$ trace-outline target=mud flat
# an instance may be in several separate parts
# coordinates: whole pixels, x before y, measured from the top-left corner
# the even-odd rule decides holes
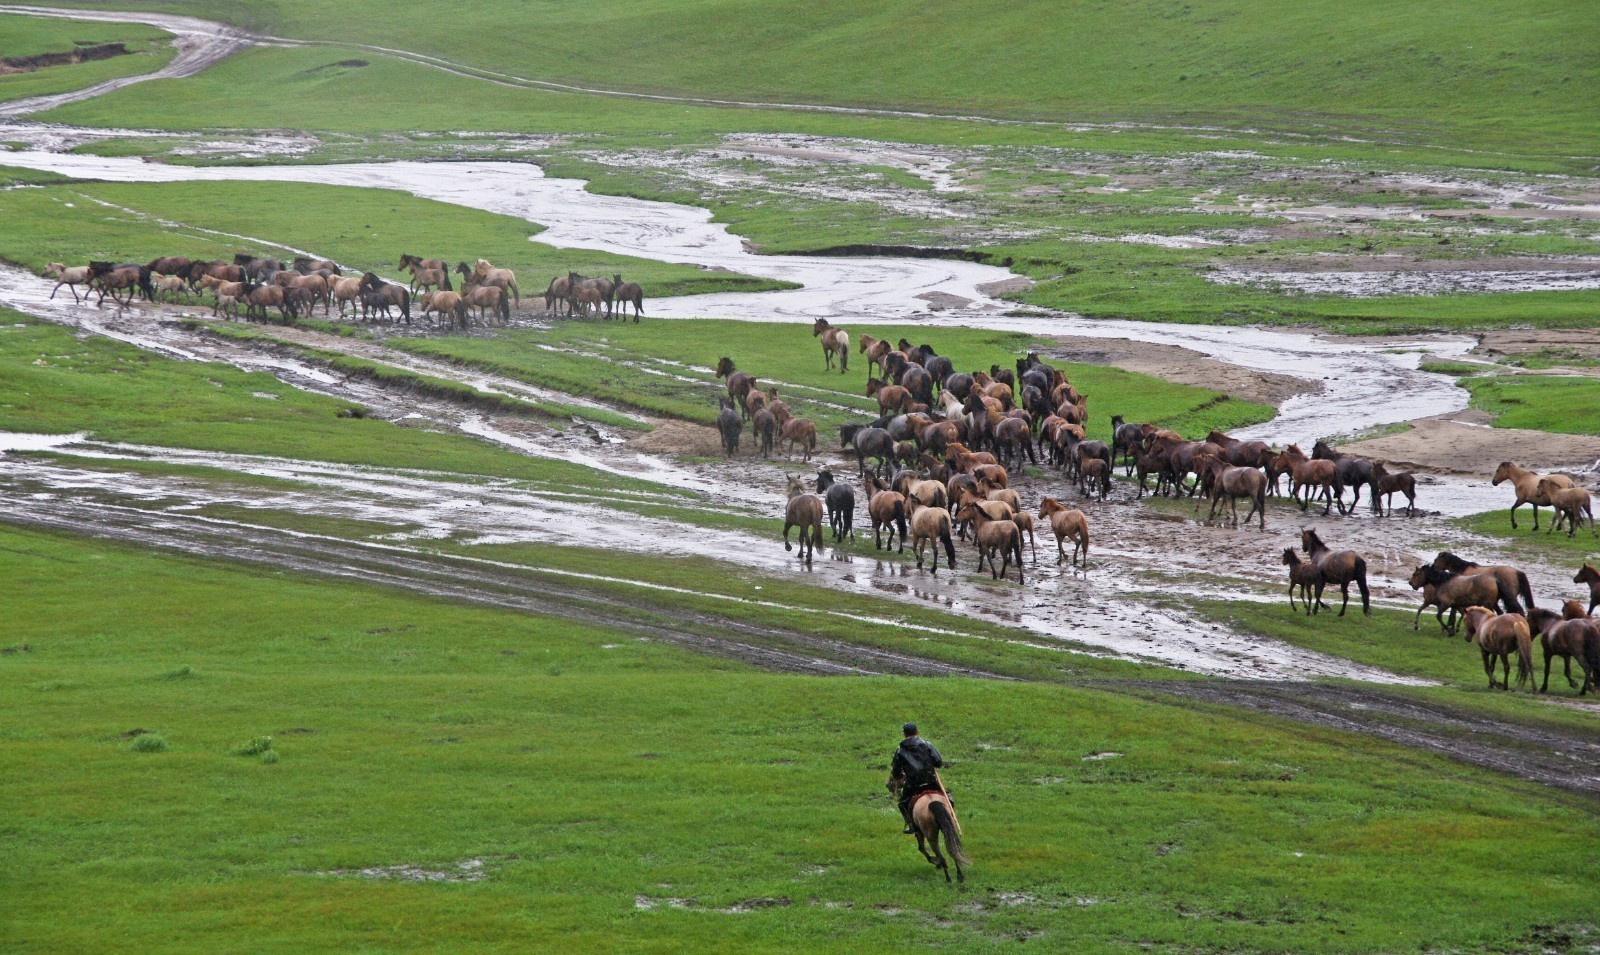
[[[1600,465],[1600,437],[1489,427],[1489,415],[1474,410],[1415,420],[1410,431],[1344,444],[1339,448],[1346,453],[1380,459],[1410,470],[1473,475],[1486,479],[1501,461],[1510,460],[1524,467],[1540,470],[1559,468],[1592,471]]]

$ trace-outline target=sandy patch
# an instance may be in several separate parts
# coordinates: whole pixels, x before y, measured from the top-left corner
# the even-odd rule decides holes
[[[1521,466],[1538,470],[1554,468],[1592,467],[1600,458],[1600,437],[1559,434],[1538,431],[1487,427],[1482,413],[1470,411],[1414,421],[1412,431],[1341,445],[1342,452],[1382,460],[1403,469],[1488,476],[1500,461],[1512,460]]]
[[[1059,345],[1049,350],[1051,356],[1069,360],[1116,367],[1133,372],[1152,375],[1171,382],[1217,390],[1236,398],[1277,406],[1291,396],[1323,391],[1323,383],[1285,375],[1258,371],[1218,361],[1186,348],[1124,339],[1105,339],[1065,336],[1055,338]]]
[[[1514,356],[1533,352],[1554,351],[1573,353],[1600,360],[1600,335],[1592,329],[1511,329],[1485,332],[1480,335],[1476,353],[1488,356]]]

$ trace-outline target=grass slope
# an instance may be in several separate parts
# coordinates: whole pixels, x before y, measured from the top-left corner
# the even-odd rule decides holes
[[[101,440],[382,466],[425,469],[600,486],[646,486],[568,463],[527,458],[469,438],[394,425],[378,420],[340,416],[353,407],[350,403],[294,389],[266,373],[245,373],[224,365],[175,361],[94,335],[80,340],[68,330],[0,308],[0,430],[39,433],[87,432]]]
[[[122,42],[131,54],[95,61],[46,67],[38,70],[0,75],[0,101],[77,90],[114,78],[155,71],[176,55],[166,32],[136,24],[117,24],[0,14],[0,57],[18,58],[50,53],[70,52],[76,47]]]
[[[1591,878],[1600,831],[1590,812],[1520,784],[1360,737],[1053,686],[889,679],[820,679],[765,675],[553,620],[446,604],[354,585],[248,572],[60,537],[0,529],[0,572],[16,586],[0,668],[0,793],[8,804],[0,943],[9,951],[210,951],[247,942],[254,950],[513,951],[541,950],[854,951],[906,943],[991,952],[1030,939],[1080,952],[1152,947],[1340,952],[1525,947],[1553,931],[1590,932],[1600,896]],[[880,785],[895,725],[914,714],[944,750],[976,867],[968,893],[951,893],[913,852]],[[353,870],[394,866],[484,877],[477,882],[431,883],[357,876]]]
[[[1425,0],[1402,7],[1371,0],[1336,7],[1235,0],[1052,3],[1032,0],[999,8],[969,1],[928,6],[897,0],[866,6],[833,0],[797,7],[774,0],[571,4],[542,0],[478,15],[469,29],[414,31],[406,38],[410,48],[524,76],[655,93],[1012,116],[1019,119],[1136,120],[1198,125],[1216,123],[1322,131],[1329,125],[1514,151],[1576,151],[1592,148],[1600,79],[1600,38],[1588,28],[1589,5],[1577,0],[1534,5],[1523,0],[1496,0],[1464,7],[1446,0]],[[450,23],[456,9],[442,0],[366,0],[351,8],[340,38],[393,46],[392,22]],[[278,0],[272,14],[210,0],[165,5],[285,34],[325,39],[313,0]],[[612,58],[592,56],[594,49],[626,50],[630,69],[618,71]],[[911,35],[916,42],[881,42]]]

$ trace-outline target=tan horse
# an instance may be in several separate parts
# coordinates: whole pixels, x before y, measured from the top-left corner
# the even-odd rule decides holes
[[[832,327],[826,318],[816,318],[813,328],[814,337],[820,336],[825,360],[825,370],[831,370],[835,356],[838,358],[840,374],[846,373],[850,342],[848,334],[843,330]]]
[[[467,329],[469,325],[469,317],[466,303],[460,294],[452,290],[448,291],[439,290],[426,292],[418,299],[421,313],[424,318],[429,318],[430,313],[438,315],[441,321],[446,322],[453,328]]]
[[[1068,509],[1053,498],[1047,497],[1041,501],[1039,519],[1048,520],[1057,542],[1058,553],[1057,564],[1068,559],[1063,546],[1064,540],[1070,537],[1074,542],[1074,550],[1069,562],[1086,569],[1090,538],[1088,521],[1083,512],[1076,509]]]
[[[987,560],[994,579],[1000,579],[1008,568],[1013,556],[1018,564],[1019,584],[1024,584],[1023,564],[1020,529],[1014,521],[1007,519],[994,519],[987,510],[974,501],[962,506],[958,514],[961,519],[972,523],[979,559],[977,569],[980,573]],[[997,569],[992,560],[997,554],[1002,556],[1003,564]]]
[[[875,365],[879,368],[880,373],[887,373],[887,357],[893,350],[891,344],[886,340],[876,339],[869,335],[863,334],[859,342],[859,352],[866,355],[869,364],[868,373],[871,377],[871,367]]]
[[[66,285],[73,296],[75,303],[81,302],[75,286],[89,284],[92,278],[92,274],[89,266],[68,267],[58,262],[52,262],[45,267],[45,275],[57,279],[57,283],[53,289],[50,297],[52,300],[61,286]]]
[[[1496,614],[1494,610],[1481,606],[1466,608],[1464,613],[1466,641],[1477,644],[1481,652],[1490,688],[1510,689],[1510,657],[1513,652],[1518,656],[1517,686],[1531,682],[1533,672],[1530,629],[1526,618],[1520,614]],[[1504,677],[1498,684],[1494,678],[1496,660],[1503,665]]]
[[[912,548],[917,560],[917,568],[922,569],[925,549],[931,542],[933,551],[932,572],[937,573],[940,545],[944,547],[947,557],[947,568],[955,570],[955,557],[952,533],[953,521],[949,513],[944,507],[922,505],[914,496],[907,501],[910,514],[909,528],[912,540]]]
[[[944,873],[948,883],[950,879],[947,862],[940,850],[941,835],[957,868],[956,882],[964,883],[964,868],[971,863],[963,850],[960,826],[947,794],[940,790],[930,789],[913,797],[912,822],[917,834],[918,849],[927,861]],[[903,776],[891,776],[887,784],[889,791],[898,797],[905,782]]]
[[[802,452],[802,460],[808,462],[817,445],[816,429],[814,423],[806,419],[790,418],[781,425],[780,440],[786,444],[786,457],[792,461],[797,445]]]
[[[804,483],[797,477],[789,476],[787,480],[787,501],[785,522],[783,532],[785,552],[794,550],[789,540],[790,528],[799,527],[800,558],[809,566],[812,562],[815,547],[822,541],[824,508],[822,500],[814,494],[806,492]]]
[[[1550,477],[1540,479],[1539,489],[1547,498],[1556,515],[1546,533],[1557,531],[1564,522],[1569,525],[1568,536],[1572,538],[1586,518],[1594,535],[1600,531],[1596,531],[1592,514],[1590,493],[1582,487],[1555,488]]]
[[[1539,524],[1538,507],[1551,505],[1547,495],[1550,489],[1563,489],[1573,487],[1572,479],[1564,475],[1550,475],[1547,479],[1550,483],[1544,485],[1541,491],[1541,475],[1519,467],[1508,461],[1499,464],[1491,482],[1495,486],[1510,480],[1516,495],[1516,499],[1510,510],[1511,524],[1514,530],[1518,527],[1515,515],[1517,509],[1525,503],[1532,506],[1534,517],[1533,529],[1537,531]]]
[[[510,320],[510,307],[504,292],[500,287],[493,285],[464,283],[460,293],[464,302],[468,307],[477,309],[479,320],[493,324],[497,322],[502,325]]]
[[[517,304],[520,305],[520,291],[517,285],[515,275],[512,270],[493,266],[488,260],[479,258],[475,263],[473,269],[473,274],[479,285],[490,285],[500,287],[511,292]]]

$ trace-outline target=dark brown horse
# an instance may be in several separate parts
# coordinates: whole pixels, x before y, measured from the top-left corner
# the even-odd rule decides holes
[[[1382,463],[1378,462],[1372,465],[1371,499],[1374,511],[1380,516],[1384,516],[1384,505],[1387,501],[1390,516],[1392,513],[1392,495],[1400,492],[1407,498],[1406,516],[1410,518],[1414,514],[1416,494],[1416,480],[1411,472],[1389,473]]]
[[[186,276],[194,261],[184,256],[166,256],[154,259],[145,266],[151,273],[173,276]]]
[[[1544,674],[1540,692],[1547,693],[1551,666],[1554,656],[1563,657],[1565,678],[1571,688],[1580,689],[1579,685],[1573,678],[1571,668],[1574,657],[1578,660],[1584,679],[1579,695],[1586,695],[1595,676],[1584,651],[1590,640],[1600,640],[1600,624],[1587,617],[1563,619],[1552,611],[1537,609],[1530,612],[1528,619],[1532,633],[1539,638],[1543,652]]]
[[[721,357],[714,372],[718,378],[726,378],[726,387],[729,396],[740,409],[742,414],[746,413],[745,404],[750,391],[757,387],[757,380],[754,376],[736,369],[731,358]]]
[[[1447,635],[1455,633],[1458,614],[1473,606],[1493,606],[1498,602],[1499,588],[1495,579],[1488,575],[1458,575],[1427,565],[1419,565],[1408,579],[1412,588],[1423,591],[1424,600],[1414,616],[1414,630],[1418,628],[1421,612],[1429,606],[1436,606],[1436,618]],[[1449,614],[1448,622],[1444,616],[1447,610]]]
[[[1499,603],[1505,613],[1523,613],[1523,608],[1518,599],[1525,600],[1529,608],[1536,606],[1526,574],[1509,565],[1481,566],[1447,551],[1441,551],[1434,559],[1432,566],[1437,569],[1465,576],[1489,575],[1493,577],[1497,583],[1499,594]]]
[[[1590,594],[1588,613],[1593,614],[1596,606],[1600,606],[1600,571],[1590,564],[1585,563],[1573,578],[1573,582],[1587,584]]]
[[[154,300],[154,290],[150,283],[150,270],[145,266],[92,261],[89,265],[91,287],[99,290],[97,305],[102,304],[108,293],[119,306],[130,305],[136,293],[142,293],[147,300]],[[119,291],[126,291],[126,299],[117,297]]]
[[[1366,580],[1367,566],[1364,558],[1350,550],[1334,552],[1324,544],[1313,529],[1302,529],[1301,539],[1302,549],[1319,569],[1322,579],[1317,586],[1316,598],[1320,604],[1323,590],[1328,583],[1340,586],[1343,596],[1343,601],[1338,616],[1344,616],[1349,602],[1349,585],[1353,582],[1357,584],[1361,595],[1364,615],[1371,616],[1369,588]]]
[[[381,311],[385,318],[390,318],[390,308],[395,307],[400,308],[402,316],[408,325],[411,319],[411,295],[405,287],[385,280],[370,271],[363,274],[359,285],[364,316],[372,312]]]
[[[642,311],[642,289],[640,285],[631,282],[623,283],[621,274],[614,274],[614,289],[613,293],[616,311],[619,317],[625,317],[626,306],[630,304],[635,308],[634,322],[638,324]]]
[[[1318,608],[1319,600],[1313,596],[1315,591],[1320,591],[1321,573],[1314,563],[1300,559],[1293,548],[1286,548],[1283,552],[1281,560],[1289,569],[1290,584],[1288,592],[1292,610],[1298,610],[1295,597],[1298,590],[1306,615],[1311,616],[1316,609],[1328,609],[1325,604]]]

